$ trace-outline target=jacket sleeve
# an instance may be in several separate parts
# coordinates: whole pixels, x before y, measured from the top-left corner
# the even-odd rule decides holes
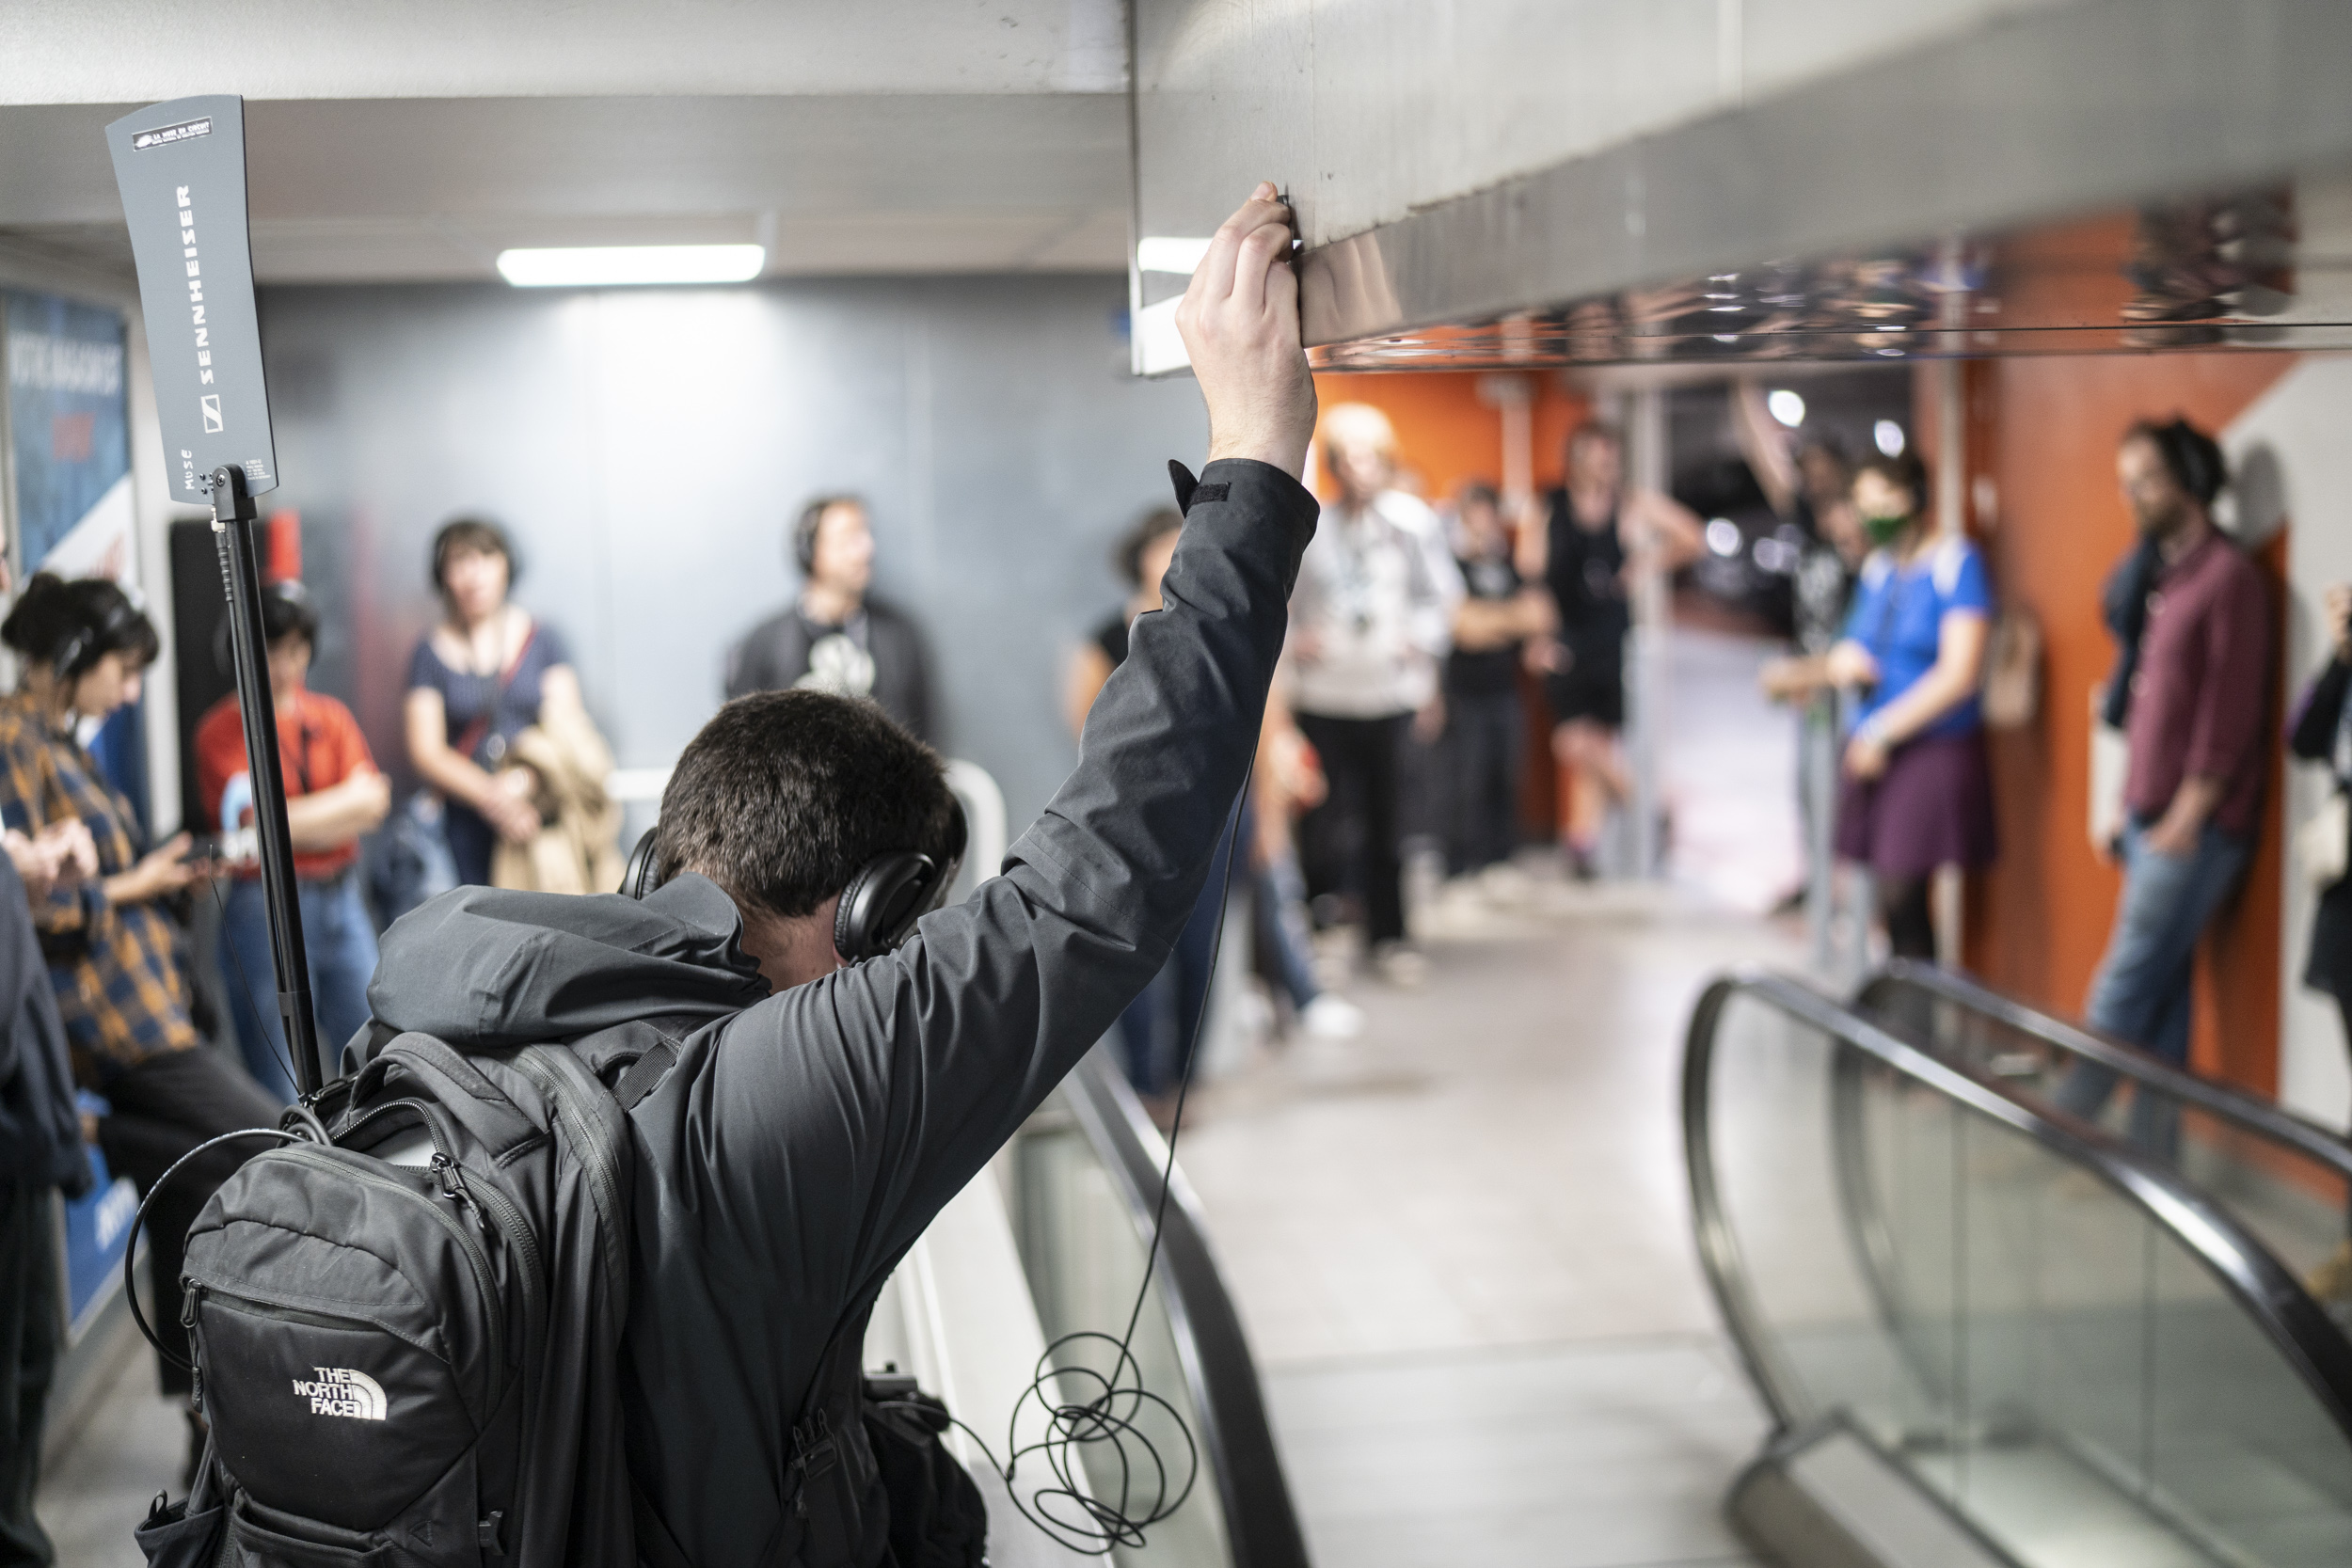
[[[2348,690],[2352,692],[2352,664],[2338,655],[2328,665],[2311,686],[2296,712],[2289,731],[2289,749],[2296,757],[2325,762],[2331,758],[2339,721]]]
[[[1243,785],[1286,624],[1285,603],[1318,510],[1311,497],[1284,472],[1256,462],[1222,461],[1207,467],[1164,588],[1165,608],[1136,622],[1130,657],[1110,678],[1087,721],[1076,768],[993,877],[965,903],[930,914],[899,952],[774,996],[743,1013],[723,1034],[692,1092],[724,1208],[758,1221],[743,1238],[750,1266],[794,1270],[815,1289],[834,1280],[851,1294],[869,1286],[1016,1130],[1160,968],[1209,875],[1222,822]]]

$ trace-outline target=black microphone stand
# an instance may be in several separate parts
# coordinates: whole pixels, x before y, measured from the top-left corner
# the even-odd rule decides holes
[[[275,962],[278,1005],[299,1096],[308,1103],[321,1088],[322,1076],[294,870],[274,705],[266,667],[266,640],[262,614],[254,528],[257,513],[240,468],[225,466],[213,470],[209,486],[214,513],[214,532],[230,610],[230,626],[259,844],[259,856]]]

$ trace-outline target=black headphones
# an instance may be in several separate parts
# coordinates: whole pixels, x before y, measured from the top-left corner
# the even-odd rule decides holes
[[[97,625],[77,626],[60,641],[50,660],[58,679],[74,680],[95,666],[107,652],[120,645],[117,639],[141,613],[127,598],[112,606]]]
[[[943,862],[912,850],[887,851],[871,859],[853,875],[839,895],[834,933],[835,950],[850,964],[893,952],[911,933],[921,916],[940,907],[960,870],[967,845],[967,825],[961,802],[952,800],[949,839]],[[666,880],[656,853],[658,825],[643,834],[629,856],[620,891],[629,898],[642,899]]]

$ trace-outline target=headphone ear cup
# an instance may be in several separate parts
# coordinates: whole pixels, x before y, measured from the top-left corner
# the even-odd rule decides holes
[[[77,630],[61,644],[52,662],[59,679],[73,679],[83,673],[81,666],[85,656],[94,641],[94,634],[87,630]]]
[[[902,942],[921,914],[927,912],[940,879],[937,866],[926,856],[909,851],[895,851],[870,860],[841,892],[834,923],[834,947],[842,958],[853,964],[886,954]]]
[[[658,823],[642,834],[629,856],[619,891],[624,895],[633,899],[642,899],[660,886],[665,879],[661,873],[656,847],[659,827]]]

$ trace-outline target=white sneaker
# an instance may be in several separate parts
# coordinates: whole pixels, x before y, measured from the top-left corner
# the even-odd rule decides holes
[[[1317,995],[1300,1013],[1299,1021],[1308,1035],[1315,1038],[1334,1040],[1354,1038],[1362,1032],[1366,1017],[1360,1007],[1334,992],[1326,991]]]

